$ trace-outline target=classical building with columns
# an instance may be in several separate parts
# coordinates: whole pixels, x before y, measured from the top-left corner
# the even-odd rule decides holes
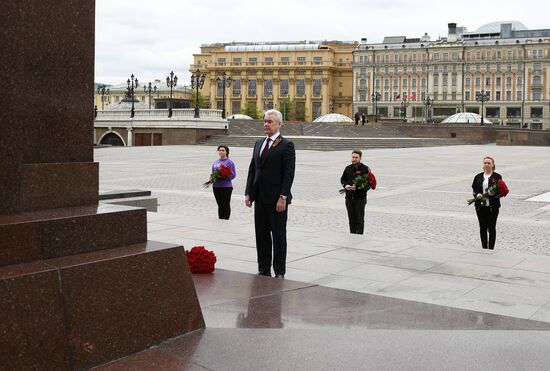
[[[432,40],[427,34],[416,39],[399,36],[385,37],[382,43],[369,43],[364,38],[354,53],[353,70],[353,110],[372,114],[376,106],[377,113],[383,117],[401,117],[414,122],[436,121],[457,112],[476,112],[495,124],[526,127],[535,129],[550,128],[550,29],[530,30],[518,21],[489,23],[472,32],[453,23],[448,23],[448,36]]]
[[[200,71],[206,73],[205,83],[200,92],[209,103],[211,108],[223,109],[223,85],[216,78],[224,73],[232,79],[231,87],[226,88],[225,109],[228,115],[240,113],[247,104],[254,104],[260,112],[270,108],[278,108],[290,101],[305,108],[305,121],[311,121],[321,115],[331,112],[336,112],[349,116],[353,115],[352,104],[352,53],[359,43],[353,41],[300,41],[296,42],[253,42],[207,44],[201,45],[201,52],[194,55],[194,62],[190,67],[191,72]]]

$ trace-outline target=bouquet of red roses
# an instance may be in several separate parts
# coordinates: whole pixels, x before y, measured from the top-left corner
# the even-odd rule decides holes
[[[354,186],[355,185],[357,189],[361,189],[367,191],[371,189],[376,189],[377,183],[375,175],[371,172],[364,174],[358,176],[352,181]],[[347,190],[344,188],[339,190],[339,194],[344,194]]]
[[[230,178],[232,174],[231,169],[227,166],[223,164],[221,166],[214,170],[214,171],[210,176],[209,180],[203,184],[203,188],[207,188],[215,182],[220,179],[225,179]]]
[[[509,189],[503,180],[501,179],[498,180],[492,179],[491,184],[483,194],[482,198],[480,200],[483,205],[485,205],[490,197],[498,198],[505,197],[509,193]],[[467,199],[467,204],[470,205],[475,202],[478,198]]]
[[[204,246],[195,246],[189,251],[185,251],[191,273],[211,273],[214,271],[215,267],[214,267],[217,260],[215,254],[211,251],[206,250]]]

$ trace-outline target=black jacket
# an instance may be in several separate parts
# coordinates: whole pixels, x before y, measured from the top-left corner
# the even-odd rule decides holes
[[[484,173],[482,172],[475,176],[472,184],[472,188],[474,197],[479,193],[484,194],[485,190],[483,187]],[[499,197],[495,197],[489,196],[489,205],[487,206],[495,207],[499,208],[501,206]],[[502,179],[501,175],[495,172],[494,171],[489,179],[489,186],[495,183],[500,179]],[[477,208],[481,206],[481,202],[476,199],[475,206]]]
[[[249,195],[253,201],[259,201],[265,204],[276,204],[280,195],[287,196],[287,204],[290,204],[292,199],[291,188],[295,173],[295,151],[294,144],[280,135],[274,142],[268,152],[263,162],[260,158],[260,150],[266,138],[259,139],[255,144],[253,151],[253,155],[250,163],[246,185],[245,195]]]
[[[359,163],[357,166],[352,164],[349,165],[345,168],[341,178],[341,182],[342,186],[349,185],[353,185],[353,181],[357,176],[369,173],[370,169],[365,165],[363,163]],[[346,199],[366,199],[367,195],[367,191],[365,190],[359,189],[355,191],[346,191]]]

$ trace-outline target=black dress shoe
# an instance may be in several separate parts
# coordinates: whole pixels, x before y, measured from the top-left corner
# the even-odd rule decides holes
[[[271,277],[271,274],[270,273],[262,272],[258,272],[257,275],[260,276],[264,276]]]
[[[284,279],[284,275],[278,274],[274,277]]]

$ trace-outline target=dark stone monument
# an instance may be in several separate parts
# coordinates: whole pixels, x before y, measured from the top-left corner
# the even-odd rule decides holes
[[[147,241],[146,210],[114,205],[98,205],[98,164],[93,161],[93,105],[95,0],[60,0],[53,2],[21,0],[2,3],[3,26],[0,41],[2,56],[0,75],[2,81],[0,122],[0,368],[54,370],[83,369],[134,353],[173,337],[205,326],[182,246],[164,244]]]

